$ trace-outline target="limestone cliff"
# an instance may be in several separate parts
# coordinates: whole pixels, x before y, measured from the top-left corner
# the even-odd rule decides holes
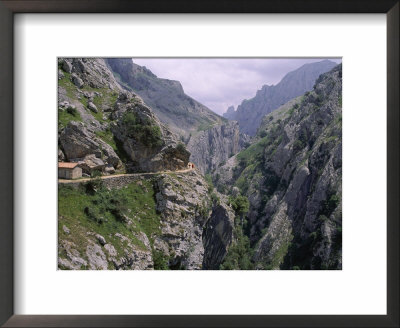
[[[235,122],[229,122],[225,124],[215,126],[207,130],[201,132],[196,135],[191,137],[187,145],[188,150],[192,153],[190,158],[191,162],[195,163],[199,169],[204,174],[213,171],[219,166],[223,164],[231,157],[242,149],[247,139],[239,131],[239,125]]]
[[[318,78],[313,90],[281,107],[264,118],[256,138],[250,146],[235,156],[215,173],[214,178],[222,189],[230,183],[238,187],[248,197],[250,208],[247,214],[248,222],[246,226],[254,251],[253,259],[256,268],[279,269],[341,269],[341,248],[342,226],[341,198],[342,192],[342,138],[341,119],[342,69],[340,65]]]

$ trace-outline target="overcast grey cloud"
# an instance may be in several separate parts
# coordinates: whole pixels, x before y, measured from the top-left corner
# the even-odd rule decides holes
[[[299,59],[277,58],[202,58],[133,58],[133,62],[141,66],[145,66],[160,78],[163,78],[180,81],[184,89],[185,93],[202,103],[220,115],[225,112],[228,107],[232,105],[236,107],[245,99],[249,99],[255,96],[257,90],[266,84],[271,85],[277,84],[284,76],[287,73],[298,68],[304,64],[328,59],[340,63],[342,59],[336,58],[297,58]]]

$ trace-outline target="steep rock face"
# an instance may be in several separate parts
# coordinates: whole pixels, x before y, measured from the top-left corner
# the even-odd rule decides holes
[[[180,135],[185,139],[189,138],[190,133],[194,134],[215,124],[220,124],[225,120],[200,103],[185,94],[181,85],[178,81],[175,81],[159,78],[146,68],[133,63],[131,58],[110,58],[105,60],[109,66],[116,75],[123,86],[137,93],[154,111],[160,121],[169,126],[171,130]]]
[[[249,199],[250,207],[248,214],[251,241],[255,248],[254,261],[257,268],[280,269],[298,268],[305,269],[341,269],[341,238],[342,220],[341,213],[342,175],[341,162],[342,158],[341,117],[342,67],[339,65],[331,71],[319,77],[313,90],[302,97],[292,101],[265,117],[258,131],[256,139],[251,146],[241,152],[232,159],[233,166],[218,169],[222,181],[233,181]]]
[[[255,97],[249,100],[244,100],[234,113],[230,112],[226,117],[239,122],[241,132],[253,136],[255,135],[263,116],[271,112],[291,99],[300,96],[305,92],[311,90],[317,78],[322,74],[332,69],[337,64],[328,60],[304,65],[298,69],[287,74],[277,85],[273,86],[264,85],[260,90],[258,90]]]
[[[220,265],[223,261],[232,243],[234,226],[234,214],[231,208],[224,203],[214,206],[212,213],[204,229],[203,236],[202,235],[205,252],[203,259],[203,269],[210,269],[212,270],[219,269]]]
[[[195,136],[191,137],[187,145],[188,149],[191,153],[190,160],[197,165],[199,169],[203,174],[214,170],[220,165],[227,161],[231,157],[242,149],[247,139],[242,135],[240,134],[237,122],[230,122],[223,125],[215,126],[205,131],[200,132]]]
[[[189,173],[173,175],[161,175],[156,188],[160,191],[156,194],[157,204],[157,210],[161,212],[161,229],[162,233],[155,241],[155,248],[169,258],[169,267],[173,268],[200,269],[211,269],[221,264],[231,244],[233,231],[233,210],[222,200],[220,204],[212,204],[208,191],[208,186],[200,174],[194,170]],[[210,231],[213,225],[219,226],[217,231]]]

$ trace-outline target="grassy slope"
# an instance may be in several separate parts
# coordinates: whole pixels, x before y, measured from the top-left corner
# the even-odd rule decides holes
[[[84,258],[86,248],[88,244],[88,232],[94,232],[99,234],[106,238],[107,242],[112,244],[118,252],[118,256],[124,256],[123,250],[124,246],[119,238],[114,236],[117,232],[129,238],[131,242],[140,248],[145,249],[143,243],[134,236],[139,232],[143,232],[148,236],[151,245],[155,236],[160,234],[159,219],[159,215],[156,211],[154,196],[153,184],[151,180],[141,180],[141,185],[136,181],[123,188],[110,190],[103,188],[93,194],[86,191],[83,185],[78,189],[63,185],[59,185],[59,190],[58,205],[59,213],[58,228],[59,240],[66,240],[74,242],[77,246],[77,249]],[[112,210],[114,207],[115,200],[119,201],[122,212],[128,216],[132,221],[131,225],[121,222]],[[63,229],[64,224],[70,230],[70,234],[66,234]],[[89,215],[85,213],[85,208],[90,208],[93,215]],[[59,256],[63,257],[62,252]]]

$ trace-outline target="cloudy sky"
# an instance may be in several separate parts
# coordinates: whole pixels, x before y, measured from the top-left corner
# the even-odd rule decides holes
[[[283,77],[287,73],[298,68],[304,64],[323,60],[320,58],[302,59],[264,59],[258,58],[254,59],[246,58],[241,59],[235,58],[230,59],[210,58],[134,58],[133,60],[137,65],[145,66],[160,78],[163,78],[180,81],[186,94],[197,100],[219,114],[224,113],[228,107],[232,105],[236,107],[245,99],[253,98],[258,90],[265,84],[272,85],[278,83]],[[341,59],[330,59],[340,64]]]

